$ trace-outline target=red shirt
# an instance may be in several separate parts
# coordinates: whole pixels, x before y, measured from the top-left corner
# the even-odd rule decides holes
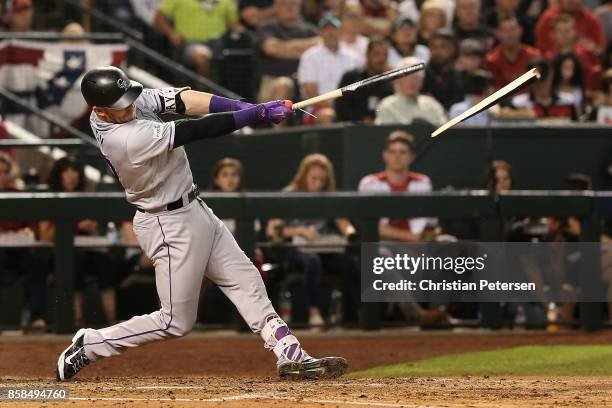
[[[503,52],[501,46],[498,46],[486,55],[485,62],[487,68],[493,76],[494,80],[494,86],[499,89],[526,72],[529,61],[540,56],[539,50],[521,43],[521,48],[515,61],[510,61]]]
[[[601,23],[594,13],[583,7],[572,14],[576,22],[575,28],[578,35],[589,39],[603,49],[606,43],[605,35]],[[554,47],[554,43],[552,37],[553,28],[552,23],[555,17],[562,13],[560,6],[556,5],[548,8],[539,18],[535,28],[536,42],[536,47],[544,52]]]
[[[405,180],[400,184],[394,184],[389,181],[385,172],[384,171],[375,174],[379,181],[387,184],[391,192],[406,192],[410,191],[409,186],[412,181],[416,181],[422,183],[429,183],[429,178],[423,174],[409,171],[406,176]],[[396,228],[411,231],[410,220],[406,218],[395,218],[389,220],[389,225]]]

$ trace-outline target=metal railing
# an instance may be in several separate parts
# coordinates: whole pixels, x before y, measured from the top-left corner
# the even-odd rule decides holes
[[[467,218],[478,220],[480,240],[494,242],[504,240],[503,220],[513,216],[576,216],[582,223],[582,240],[588,242],[600,241],[601,219],[612,218],[612,192],[515,191],[496,196],[478,190],[474,191],[381,195],[343,192],[319,194],[298,193],[207,193],[202,196],[219,217],[236,219],[236,239],[246,254],[252,255],[256,244],[255,219],[284,218],[322,218],[349,217],[356,223],[362,242],[378,242],[378,220],[382,217],[410,217],[423,216],[445,218]],[[55,327],[57,332],[65,333],[73,331],[72,301],[74,290],[74,221],[90,218],[104,220],[131,219],[135,208],[127,203],[122,193],[4,193],[0,195],[0,220],[29,221],[46,219],[54,221],[55,229],[56,310]],[[603,322],[600,304],[581,303],[581,322],[584,329],[591,330],[599,328]],[[375,303],[363,303],[361,328],[371,330],[380,328],[380,305]],[[483,308],[483,324],[498,319],[496,308]]]

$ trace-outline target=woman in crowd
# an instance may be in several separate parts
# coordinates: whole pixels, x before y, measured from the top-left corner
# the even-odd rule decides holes
[[[426,0],[421,7],[421,14],[418,23],[418,43],[428,46],[429,40],[432,34],[436,31],[447,26],[447,15],[443,4],[437,0]]]
[[[75,326],[83,326],[83,308],[84,300],[83,295],[85,276],[90,274],[96,276],[101,293],[102,305],[107,324],[116,324],[116,305],[114,283],[114,268],[107,251],[91,250],[76,251],[75,264],[75,283],[74,314]],[[48,180],[49,190],[55,192],[84,192],[86,183],[83,166],[74,159],[66,157],[55,162],[49,174]],[[98,224],[96,220],[87,219],[75,223],[75,235],[93,236],[98,234]],[[54,224],[49,221],[41,221],[39,228],[39,238],[44,241],[54,241]]]
[[[226,192],[240,192],[244,190],[243,184],[244,174],[244,170],[242,164],[239,160],[231,158],[223,158],[216,163],[213,173],[212,181],[209,187],[209,191]],[[236,229],[235,220],[231,219],[224,219],[222,220],[231,233],[234,234]]]
[[[359,270],[353,258],[343,252],[329,253],[317,253],[297,248],[293,248],[288,251],[285,261],[289,266],[297,266],[304,272],[307,295],[309,319],[309,325],[316,327],[324,324],[320,309],[321,299],[321,277],[324,271],[341,273],[345,280],[345,285],[349,290],[344,292],[349,295],[351,306],[357,310],[359,303]],[[268,238],[290,240],[295,243],[329,243],[334,242],[336,247],[355,235],[356,229],[346,217],[327,220],[321,219],[299,220],[301,219],[286,220],[274,219],[269,221],[267,228]],[[312,154],[305,157],[301,162],[297,172],[290,184],[283,190],[290,192],[330,192],[335,191],[335,179],[333,165],[327,157],[321,154]]]
[[[580,116],[584,100],[583,86],[584,82],[582,66],[575,54],[571,53],[562,53],[557,56],[553,63],[553,69],[552,88],[553,92],[557,97],[560,103],[575,105],[577,115]]]

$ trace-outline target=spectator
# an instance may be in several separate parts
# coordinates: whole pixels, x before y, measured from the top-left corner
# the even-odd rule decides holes
[[[612,40],[612,0],[601,0],[601,5],[595,10],[595,14],[596,14],[601,24],[604,31],[605,37],[607,42]]]
[[[518,109],[518,113],[532,118],[541,119],[546,118],[567,121],[577,119],[576,110],[574,104],[568,104],[560,100],[557,94],[553,92],[552,85],[552,74],[548,63],[545,59],[539,58],[531,61],[526,69],[537,68],[541,76],[539,80],[532,84],[529,92],[517,95],[513,98],[511,103],[514,108]]]
[[[311,252],[304,249],[290,248],[286,255],[285,263],[299,266],[305,275],[309,314],[309,325],[315,327],[324,325],[320,310],[320,303],[321,277],[324,271],[329,272],[335,271],[342,273],[352,305],[357,310],[359,303],[359,293],[360,272],[353,258],[343,253],[327,253],[323,254]],[[267,235],[271,238],[289,239],[298,244],[302,243],[339,244],[344,243],[357,232],[348,219],[344,218],[338,218],[331,220],[301,220],[297,219],[285,221],[274,219],[270,220],[267,227]],[[303,159],[291,183],[283,191],[298,192],[330,192],[335,191],[335,179],[333,166],[327,157],[321,154],[310,154]]]
[[[553,94],[557,95],[558,99],[560,103],[570,104],[574,105],[578,116],[581,116],[582,108],[584,102],[583,81],[583,71],[580,62],[574,53],[560,53],[553,63],[552,68],[553,72],[552,83],[552,88]]]
[[[319,40],[315,26],[303,21],[300,14],[301,0],[275,0],[274,6],[275,10],[275,18],[260,25],[257,30],[256,37],[257,48],[261,54],[259,61],[259,68],[261,79],[258,96],[259,101],[294,99],[294,84],[291,78],[297,71],[300,58],[307,49],[317,44]]]
[[[363,67],[365,65],[367,46],[368,48],[368,38],[360,33],[363,25],[363,16],[360,7],[352,7],[347,9],[342,15],[341,26],[341,36],[340,45],[350,51],[359,58],[359,68]]]
[[[457,60],[456,67],[462,71],[464,77],[468,75],[484,69],[484,58],[486,53],[478,41],[471,39],[466,39],[461,42],[459,48],[459,56]]]
[[[447,27],[448,19],[444,6],[444,4],[437,0],[426,0],[421,7],[421,15],[418,24],[418,33],[417,42],[426,46],[428,45],[430,37],[436,30]]]
[[[521,43],[522,28],[520,26],[518,20],[514,17],[510,17],[500,20],[497,28],[496,35],[500,44],[486,55],[485,62],[488,70],[492,73],[495,87],[499,89],[524,73],[530,60],[540,56],[540,52],[536,49],[525,44]]]
[[[108,253],[92,250],[76,251],[75,266],[75,287],[74,310],[75,326],[82,326],[84,321],[83,307],[84,303],[83,295],[85,276],[91,274],[96,275],[101,291],[101,297],[103,310],[107,324],[116,324],[116,305],[114,285],[114,269]],[[65,157],[55,162],[49,174],[48,182],[50,191],[59,192],[80,192],[85,191],[85,178],[83,166],[73,159]],[[98,234],[98,224],[95,220],[87,219],[75,223],[75,235],[93,236]],[[39,236],[42,241],[54,241],[54,224],[49,221],[41,221],[39,227]]]
[[[608,69],[604,74],[601,83],[601,91],[594,100],[594,108],[589,115],[589,119],[603,125],[612,125],[612,69]]]
[[[340,31],[341,23],[336,17],[328,16],[321,19],[319,25],[322,42],[307,50],[300,59],[298,70],[298,80],[302,88],[304,99],[311,98],[331,91],[337,88],[343,75],[347,72],[359,67],[358,57],[348,50],[340,46]],[[315,107],[314,111],[318,117],[318,123],[331,123],[335,118],[335,112],[328,102]]]
[[[420,94],[423,85],[424,75],[423,70],[416,73],[404,77],[394,81],[394,94],[384,98],[379,105],[375,122],[377,124],[390,124],[395,123],[410,124],[417,120],[422,120],[428,122],[434,126],[438,126],[446,122],[446,116],[443,108],[433,97]],[[400,67],[408,66],[421,62],[413,57],[408,57],[399,64]]]
[[[600,54],[605,46],[605,36],[600,22],[595,14],[584,7],[582,0],[559,0],[555,4],[551,5],[539,18],[535,28],[536,40],[536,47],[543,52],[554,46],[552,38],[552,25],[554,18],[563,13],[571,14],[574,17],[576,30],[578,34],[578,42],[589,49]]]
[[[130,5],[135,16],[141,21],[150,29],[155,29],[155,18],[158,11],[163,1],[164,0],[130,0]]]
[[[455,63],[457,56],[457,44],[455,40],[453,32],[449,29],[440,29],[434,33],[430,39],[430,44],[431,58],[426,68],[423,88],[422,93],[432,95],[447,110],[455,103],[462,101],[465,95],[461,72],[455,68]]]
[[[165,35],[181,55],[181,60],[194,67],[199,74],[206,77],[210,77],[210,64],[213,57],[213,40],[221,36],[231,28],[238,29],[238,12],[234,0],[222,0],[206,2],[196,2],[192,0],[164,0],[161,4],[155,18],[155,25]]]
[[[485,188],[492,194],[499,194],[508,191],[512,189],[512,170],[511,166],[508,162],[501,160],[493,160],[485,172],[484,183]]]
[[[451,118],[458,116],[490,95],[492,90],[492,76],[486,71],[480,70],[467,76],[465,84],[465,88],[467,95],[464,100],[451,106],[449,116]],[[462,122],[467,125],[479,125],[484,126],[489,124],[495,113],[495,108],[490,108]]]
[[[383,192],[387,193],[396,192],[432,192],[432,185],[429,177],[423,174],[410,171],[410,166],[416,159],[413,136],[403,130],[392,131],[386,141],[382,155],[385,166],[384,171],[368,175],[361,179],[358,189],[361,192]],[[412,242],[419,241],[427,223],[427,218],[401,219],[385,219],[380,219],[379,228],[379,235],[381,240]]]
[[[456,0],[456,6],[455,10],[456,16],[454,23],[454,30],[456,37],[459,41],[470,38],[478,40],[487,51],[493,48],[495,40],[493,33],[487,26],[482,25],[480,21],[481,15],[481,0]]]
[[[484,19],[486,26],[493,28],[498,27],[499,21],[502,19],[510,17],[516,17],[523,30],[522,38],[522,42],[530,45],[534,45],[533,27],[535,21],[520,10],[521,0],[495,0],[495,5],[485,15],[485,19]]]
[[[225,158],[218,161],[214,169],[212,182],[209,189],[210,191],[229,192],[237,192],[244,191],[243,185],[244,173],[244,169],[240,161],[232,158]],[[236,224],[234,219],[224,219],[222,220],[231,233],[235,235],[236,229]]]
[[[358,90],[348,94],[336,100],[335,104],[337,117],[339,121],[362,121],[368,123],[373,123],[376,116],[376,108],[381,99],[393,94],[393,86],[388,82],[382,82]],[[353,70],[344,74],[340,82],[340,87],[362,80],[385,71],[387,67],[389,45],[387,41],[380,37],[375,37],[369,41],[366,57],[366,65],[364,69]]]
[[[413,56],[426,63],[430,60],[430,51],[426,46],[417,43],[417,34],[414,21],[408,18],[400,18],[394,22],[392,29],[391,37],[393,45],[389,52],[388,65],[393,68],[404,58]]]
[[[34,9],[31,0],[11,0],[11,8],[8,14],[8,30],[12,32],[28,32],[32,30],[32,26]]]
[[[250,30],[255,30],[256,28],[267,20],[273,18],[275,14],[274,0],[239,0],[240,20],[245,27]]]
[[[602,70],[600,58],[591,50],[583,45],[577,42],[574,17],[565,13],[557,16],[552,22],[553,32],[552,37],[554,45],[543,54],[552,63],[560,53],[574,53],[580,61],[585,74],[583,77],[585,81],[584,85],[588,89],[597,89],[599,86],[599,82]]]

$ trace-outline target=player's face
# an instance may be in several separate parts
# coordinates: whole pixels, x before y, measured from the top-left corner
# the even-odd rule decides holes
[[[79,174],[76,170],[71,168],[67,168],[61,175],[63,189],[67,192],[73,192],[77,189],[79,182]]]
[[[238,169],[234,166],[224,166],[218,173],[214,180],[215,185],[223,192],[235,192],[238,190],[241,181],[240,176]]]
[[[383,159],[385,163],[387,169],[396,172],[400,172],[408,170],[409,166],[412,162],[414,160],[414,156],[409,147],[405,144],[400,142],[390,144],[384,151],[383,154]]]
[[[512,181],[510,175],[507,170],[502,168],[498,168],[495,173],[496,179],[496,192],[499,193],[510,190],[511,189]]]
[[[94,109],[99,118],[107,122],[120,124],[121,123],[125,123],[135,119],[136,115],[136,111],[134,103],[127,108],[123,109],[95,108]]]
[[[324,190],[327,185],[328,181],[328,176],[327,172],[323,167],[319,166],[312,166],[308,171],[306,175],[306,187],[308,192],[319,192]]]

